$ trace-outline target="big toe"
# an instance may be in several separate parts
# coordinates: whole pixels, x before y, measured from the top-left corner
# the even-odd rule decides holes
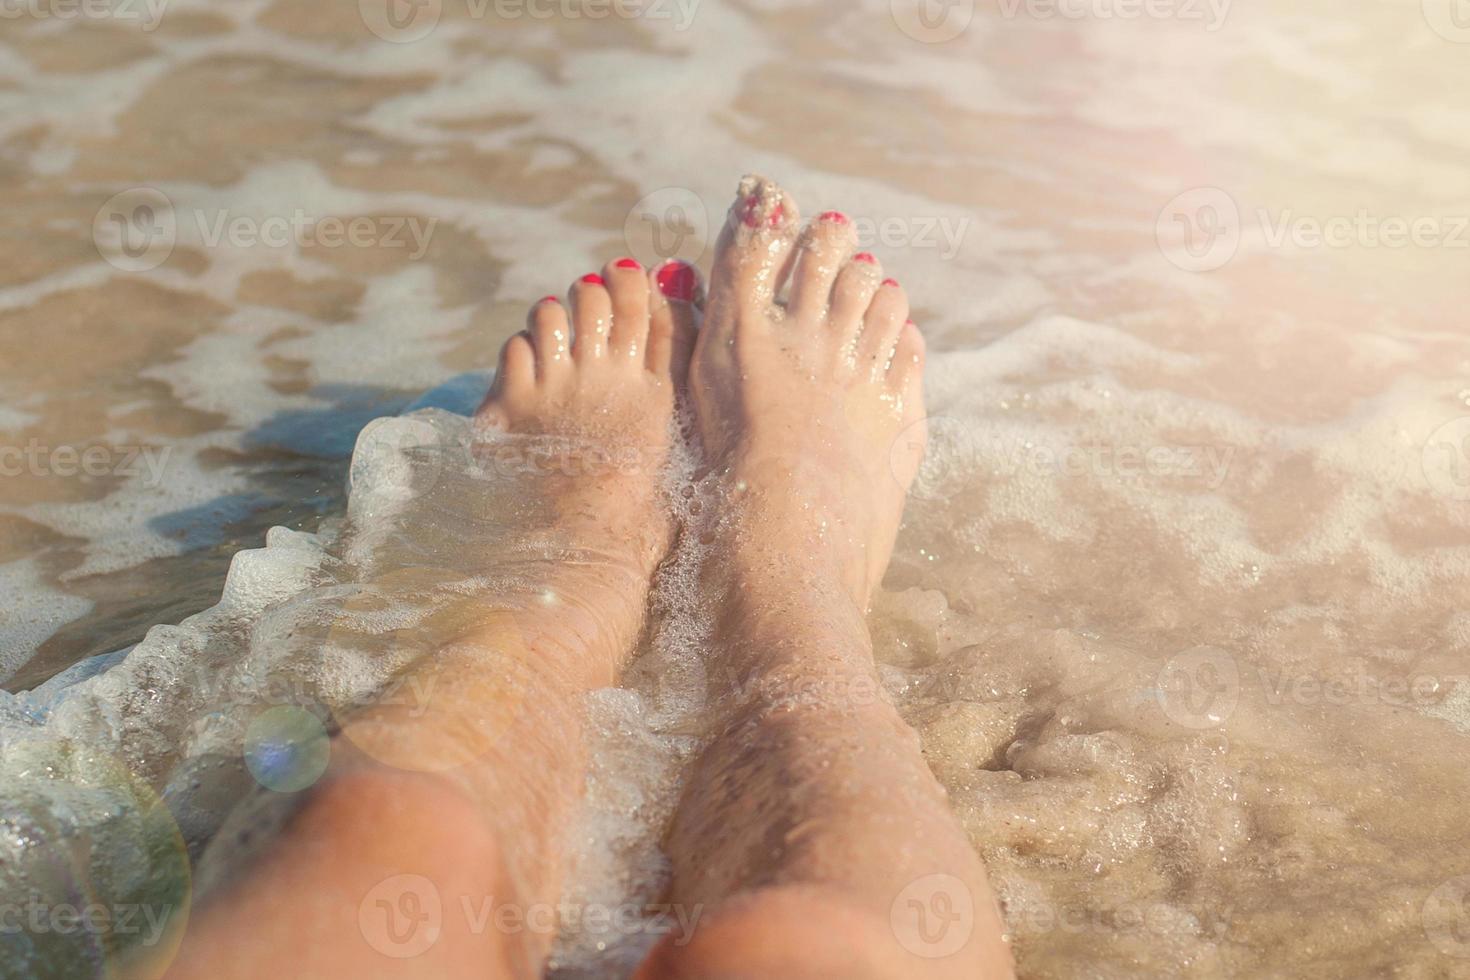
[[[769,322],[769,312],[788,272],[788,261],[801,219],[795,200],[774,182],[754,175],[743,178],[717,243],[706,320],[706,332],[721,338],[734,330]]]

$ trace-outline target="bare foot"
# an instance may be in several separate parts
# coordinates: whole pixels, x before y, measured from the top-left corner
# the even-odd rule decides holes
[[[169,976],[211,978],[416,976],[509,978],[541,975],[551,939],[544,929],[486,930],[466,913],[493,896],[502,908],[551,907],[560,893],[568,821],[586,781],[582,695],[613,683],[641,628],[652,571],[669,542],[672,520],[661,494],[677,388],[692,343],[697,277],[679,264],[647,273],[631,260],[621,260],[573,285],[568,306],[550,297],[533,307],[527,330],[505,343],[494,388],[476,415],[478,423],[501,432],[482,442],[486,451],[525,450],[536,466],[533,493],[550,505],[547,524],[525,530],[556,547],[498,581],[497,594],[467,596],[437,614],[436,645],[399,677],[423,698],[386,698],[345,716],[331,743],[331,767],[315,785],[291,802],[297,809],[258,860],[192,912],[188,935]],[[423,948],[399,943],[397,911],[425,895],[442,910]]]
[[[535,472],[546,477],[542,490],[553,508],[556,530],[574,547],[629,561],[644,579],[668,549],[672,519],[659,497],[672,439],[676,392],[682,386],[693,339],[698,278],[692,267],[674,261],[649,272],[629,257],[608,263],[600,273],[584,276],[570,287],[567,305],[552,295],[541,300],[529,311],[527,328],[503,345],[495,384],[475,416],[480,423],[527,439],[518,446],[534,456]]]
[[[851,220],[837,211],[820,214],[800,235],[796,203],[769,181],[748,177],[742,183],[719,243],[705,325],[691,367],[691,388],[705,450],[727,473],[732,491],[763,515],[757,524],[771,528],[773,548],[806,553],[790,536],[796,534],[832,561],[853,598],[864,608],[888,564],[901,516],[903,501],[924,452],[923,338],[908,316],[908,298],[896,280],[885,278],[876,257],[855,250],[856,236]],[[784,306],[775,301],[789,279],[790,295]]]
[[[691,366],[691,391],[702,440],[730,506],[715,508],[705,577],[713,619],[706,659],[715,688],[710,740],[692,768],[667,840],[674,902],[706,911],[691,943],[660,943],[641,967],[639,980],[680,980],[695,977],[1007,978],[1012,972],[1001,919],[981,864],[923,759],[917,737],[882,694],[863,611],[890,558],[906,494],[924,447],[923,346],[898,283],[885,279],[871,255],[853,255],[852,223],[834,211],[821,215],[798,237],[796,204],[769,181],[746,178],[721,236],[705,320]],[[776,299],[789,278],[791,295],[783,306]]]

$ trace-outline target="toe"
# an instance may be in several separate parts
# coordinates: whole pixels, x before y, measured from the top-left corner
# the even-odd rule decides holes
[[[732,330],[758,327],[769,322],[769,312],[779,287],[799,222],[799,214],[794,200],[773,182],[759,177],[748,176],[743,179],[717,244],[704,334],[723,341]]]
[[[857,241],[850,218],[840,212],[828,211],[818,216],[807,229],[800,241],[792,278],[788,310],[799,323],[810,325],[826,314],[831,299],[833,284]]]
[[[607,264],[602,273],[612,303],[612,323],[609,336],[609,354],[615,361],[641,366],[646,360],[646,348],[649,329],[649,290],[647,276],[640,263],[631,258],[621,258]]]
[[[531,309],[528,318],[528,330],[535,355],[537,380],[545,384],[553,384],[564,377],[570,365],[571,353],[571,330],[566,309],[556,296],[546,296]]]
[[[594,273],[584,276],[573,285],[570,292],[574,330],[572,349],[572,360],[578,364],[607,359],[608,337],[612,321],[612,301],[602,276]]]
[[[859,372],[875,382],[884,377],[895,346],[908,315],[908,302],[904,291],[897,281],[890,278],[883,280],[864,317],[862,331],[858,344],[857,355]]]
[[[832,290],[828,322],[834,346],[844,353],[849,362],[856,358],[858,337],[862,331],[864,317],[872,303],[883,279],[882,270],[875,257],[865,251],[855,255],[842,269]]]
[[[698,273],[693,266],[678,260],[670,260],[651,273],[650,305],[651,312],[646,364],[648,370],[659,376],[669,376],[680,385],[684,384],[694,344],[701,290]]]
[[[495,425],[504,425],[508,421],[511,406],[530,397],[534,393],[536,374],[536,358],[530,337],[524,331],[510,337],[501,348],[496,374],[486,398],[475,414],[477,419]]]
[[[890,389],[899,394],[908,394],[922,381],[925,359],[925,343],[922,335],[913,321],[909,320],[901,328],[887,371],[887,379]]]

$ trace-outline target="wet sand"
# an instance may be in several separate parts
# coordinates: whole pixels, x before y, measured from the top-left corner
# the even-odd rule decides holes
[[[160,17],[0,18],[0,495],[0,671],[12,693],[216,603],[234,552],[260,546],[272,525],[335,536],[356,432],[458,372],[486,370],[528,303],[616,254],[701,260],[739,172],[765,171],[785,182],[809,211],[844,207],[912,297],[931,348],[934,444],[872,622],[889,689],[912,721],[1001,893],[1023,976],[1470,976],[1465,751],[1470,730],[1470,476],[1470,338],[1460,323],[1470,242],[1470,116],[1461,97],[1470,42],[1446,2],[1224,7],[1182,1],[1124,17],[1126,5],[958,4],[927,26],[902,3],[661,3],[634,17],[581,6],[431,4],[397,27],[372,6],[285,0],[219,6],[175,0]],[[666,630],[619,690],[596,699],[604,726],[576,885],[580,900],[611,903],[658,893],[657,831],[696,729],[698,639],[679,629],[680,596],[665,595]],[[6,739],[99,743],[160,789],[201,742],[155,745],[163,708],[145,706],[106,734],[61,711],[43,722],[4,720]],[[559,957],[567,976],[635,955],[638,938],[570,935]],[[262,603],[322,584],[278,579]],[[188,651],[161,634],[153,642],[177,663]],[[262,659],[264,640],[232,638]]]

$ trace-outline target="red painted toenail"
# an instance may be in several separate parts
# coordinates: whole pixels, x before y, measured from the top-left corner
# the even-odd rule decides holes
[[[861,252],[853,255],[853,261],[868,264],[876,264],[876,259],[871,253],[865,252]]]
[[[881,285],[885,286],[898,287],[899,285],[898,281],[892,278],[888,278],[883,281]]]
[[[641,269],[640,263],[631,257],[626,257],[618,260],[614,263],[616,268],[629,269]]]
[[[743,202],[741,217],[742,222],[748,227],[755,228],[761,224],[760,211],[761,199],[753,194]],[[784,213],[784,204],[778,201],[767,222],[770,227],[774,228],[778,226]]]
[[[828,221],[844,225],[849,223],[848,217],[843,213],[839,211],[828,211],[819,215],[818,221]]]
[[[760,223],[759,212],[760,199],[754,195],[745,199],[742,212],[742,222],[748,227],[754,228]]]
[[[604,285],[604,279],[599,275],[595,273],[590,273],[581,277],[580,282],[593,285]]]
[[[550,302],[560,304],[560,298],[553,295],[546,295],[538,301],[538,305],[541,304]]]
[[[694,298],[697,287],[697,275],[692,267],[682,261],[674,260],[664,264],[656,273],[656,282],[661,292],[668,298],[688,302]]]

